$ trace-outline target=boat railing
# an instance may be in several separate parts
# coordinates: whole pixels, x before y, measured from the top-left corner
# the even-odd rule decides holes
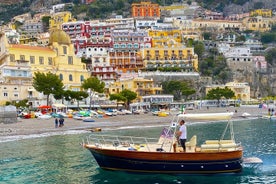
[[[95,134],[92,134],[88,136],[84,142],[85,144],[92,145],[103,148],[106,147],[112,147],[115,149],[120,149],[123,147],[136,150],[142,148],[145,150],[150,151],[152,151],[152,149],[157,149],[155,148],[159,146],[161,149],[162,144],[160,143],[158,143],[158,139],[154,138],[137,137],[131,136],[123,136]],[[151,146],[153,145],[157,145],[155,147]]]

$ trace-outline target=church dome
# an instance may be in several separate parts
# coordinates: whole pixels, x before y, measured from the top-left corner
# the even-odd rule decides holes
[[[71,40],[68,34],[62,30],[56,29],[55,29],[51,31],[49,39],[49,44],[51,44],[51,45],[55,42],[57,42],[59,44],[65,44],[67,45],[71,44]]]

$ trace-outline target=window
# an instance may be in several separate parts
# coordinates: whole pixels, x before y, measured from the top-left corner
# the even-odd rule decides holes
[[[16,55],[12,54],[10,56],[10,61],[13,62],[15,61],[15,56]]]
[[[83,82],[84,80],[84,76],[82,74],[80,77],[80,81]]]
[[[63,46],[63,54],[67,54],[67,47],[65,46]]]
[[[73,81],[73,77],[71,73],[69,76],[69,81]]]
[[[48,57],[48,65],[52,65],[53,64],[52,59],[52,57]]]
[[[20,60],[25,60],[25,56],[24,55],[20,55]]]
[[[4,97],[8,97],[8,93],[4,92],[3,95]]]
[[[73,57],[72,56],[68,56],[68,63],[69,65],[73,65]]]
[[[63,80],[63,75],[61,73],[59,76],[60,80]]]
[[[30,62],[31,64],[35,64],[35,56],[30,56]]]
[[[44,64],[44,58],[43,57],[39,57],[39,64]]]

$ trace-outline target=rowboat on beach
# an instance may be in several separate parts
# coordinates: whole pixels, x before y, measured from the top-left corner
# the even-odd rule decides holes
[[[213,113],[211,114],[180,114],[174,117],[168,128],[167,127],[163,129],[159,138],[152,138],[125,136],[119,136],[105,135],[101,133],[94,133],[88,136],[82,143],[83,147],[90,151],[100,167],[107,170],[150,173],[170,173],[174,174],[185,173],[202,173],[206,174],[223,173],[230,173],[241,172],[243,159],[243,150],[241,144],[235,142],[234,138],[233,127],[231,119],[233,113]],[[227,124],[221,138],[216,140],[206,140],[202,145],[197,145],[197,135],[194,135],[186,144],[186,152],[183,152],[180,146],[178,146],[175,134],[178,129],[177,125],[180,120],[188,118],[191,119],[203,119],[204,115],[208,119],[215,120],[219,119],[223,121],[227,120]],[[231,139],[223,139],[228,129],[229,131]]]

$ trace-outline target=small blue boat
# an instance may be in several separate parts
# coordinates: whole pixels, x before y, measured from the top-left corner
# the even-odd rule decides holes
[[[95,120],[91,118],[85,118],[84,117],[83,122],[95,122]]]

